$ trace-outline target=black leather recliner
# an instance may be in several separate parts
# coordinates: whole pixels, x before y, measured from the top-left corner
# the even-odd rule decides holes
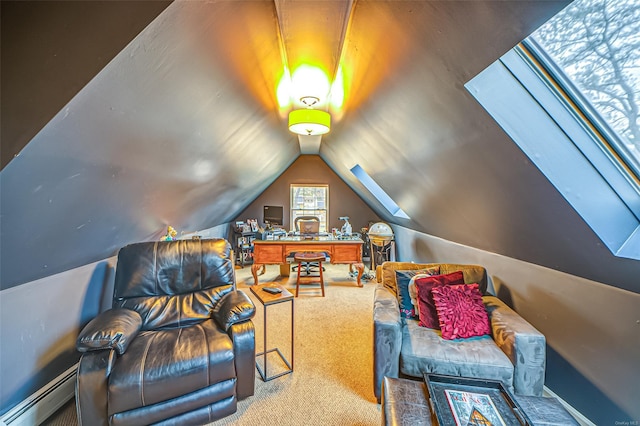
[[[77,373],[76,390],[77,413],[80,425],[205,424],[234,413],[238,400],[253,395],[255,379],[255,332],[251,319],[255,313],[255,307],[247,295],[236,289],[234,266],[229,243],[222,239],[135,243],[122,248],[118,253],[112,308],[102,313],[87,324],[78,337],[77,348],[82,354]]]

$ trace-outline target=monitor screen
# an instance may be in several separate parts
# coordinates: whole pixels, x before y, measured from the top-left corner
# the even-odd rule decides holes
[[[269,223],[273,225],[283,225],[283,206],[263,206],[263,223]]]

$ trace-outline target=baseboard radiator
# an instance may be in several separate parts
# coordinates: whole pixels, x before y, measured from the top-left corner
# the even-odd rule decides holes
[[[0,420],[0,426],[36,426],[41,424],[50,416],[68,401],[74,397],[75,391],[75,383],[77,363],[71,367],[2,416]]]

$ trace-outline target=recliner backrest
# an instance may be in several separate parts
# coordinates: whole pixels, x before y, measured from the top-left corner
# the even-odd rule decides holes
[[[230,244],[225,239],[212,239],[210,240],[188,240],[147,242],[128,245],[119,251],[114,287],[113,306],[135,310],[141,315],[143,322],[142,329],[147,330],[188,326],[210,318],[212,309],[224,295],[235,289],[235,275],[233,262],[230,256],[231,250]]]

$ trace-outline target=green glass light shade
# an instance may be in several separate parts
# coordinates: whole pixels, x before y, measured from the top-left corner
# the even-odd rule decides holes
[[[311,109],[292,110],[289,115],[289,130],[294,133],[302,135],[320,135],[328,133],[330,129],[330,123],[331,119],[330,114],[324,111]]]

